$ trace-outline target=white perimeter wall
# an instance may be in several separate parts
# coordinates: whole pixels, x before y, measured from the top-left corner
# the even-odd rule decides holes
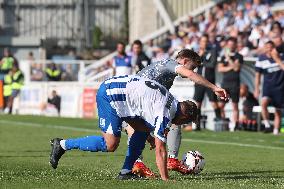
[[[61,112],[60,116],[65,117],[96,117],[96,108],[95,99],[96,91],[99,87],[99,83],[87,84],[83,84],[71,82],[31,82],[23,87],[20,96],[18,103],[15,104],[15,112],[19,114],[40,115],[41,113],[40,108],[42,104],[47,102],[48,95],[50,95],[52,90],[56,90],[61,97]],[[179,101],[188,100],[192,100],[194,92],[194,86],[193,82],[184,80],[176,80],[173,86],[170,91]],[[202,113],[208,115],[207,124],[207,128],[211,130],[215,129],[213,120],[215,116],[214,112],[206,96],[204,101],[202,109]],[[231,103],[228,103],[226,107],[226,117],[232,117],[232,112]],[[239,109],[242,109],[241,105]]]

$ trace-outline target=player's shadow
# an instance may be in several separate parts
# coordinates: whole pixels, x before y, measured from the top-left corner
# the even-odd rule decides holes
[[[244,180],[251,179],[270,178],[279,178],[284,179],[284,176],[275,175],[271,175],[268,173],[284,173],[284,170],[276,170],[278,171],[272,170],[252,170],[254,171],[244,172],[220,172],[204,173],[200,175],[193,176],[181,178],[184,180],[184,179],[193,180],[213,180],[217,179],[234,180]]]

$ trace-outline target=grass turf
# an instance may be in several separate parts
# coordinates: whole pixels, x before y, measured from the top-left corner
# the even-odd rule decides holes
[[[180,151],[180,155],[189,150],[197,149],[205,156],[206,164],[205,168],[201,174],[196,176],[192,175],[184,176],[174,172],[170,172],[171,178],[175,181],[164,182],[160,180],[128,181],[119,181],[115,179],[122,165],[126,149],[126,136],[123,135],[120,146],[116,152],[112,153],[95,153],[75,151],[66,153],[61,160],[57,170],[53,170],[48,163],[49,159],[50,148],[49,139],[56,137],[64,137],[62,138],[99,134],[96,120],[57,118],[40,117],[30,116],[10,116],[0,115],[0,188],[119,188],[213,188],[284,188],[284,139],[283,134],[279,136],[275,136],[268,134],[244,132],[236,132],[232,133],[226,132],[219,133],[207,131],[183,133],[183,139]],[[144,160],[149,167],[158,173],[155,163],[155,157],[154,152],[149,150],[149,146],[147,146],[144,152]]]

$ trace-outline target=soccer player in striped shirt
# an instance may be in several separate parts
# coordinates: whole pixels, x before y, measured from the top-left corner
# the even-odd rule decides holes
[[[60,158],[65,152],[74,149],[79,149],[84,151],[99,152],[112,152],[116,150],[120,141],[122,121],[126,121],[135,131],[131,137],[129,143],[129,147],[123,167],[118,176],[118,179],[133,179],[139,177],[131,172],[134,163],[141,154],[145,146],[146,139],[151,131],[154,134],[156,150],[156,161],[162,180],[169,180],[167,165],[167,155],[166,144],[167,133],[170,128],[171,124],[184,124],[195,120],[197,116],[197,107],[194,102],[189,101],[179,102],[171,95],[167,89],[158,83],[152,80],[137,76],[121,76],[111,78],[102,83],[97,93],[97,102],[99,121],[99,126],[102,132],[102,136],[88,136],[81,138],[73,138],[64,140],[57,137],[51,141],[52,150],[50,156],[50,164],[56,170]]]

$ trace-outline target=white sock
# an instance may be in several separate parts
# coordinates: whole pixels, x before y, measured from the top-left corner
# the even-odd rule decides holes
[[[276,128],[273,129],[273,134],[276,135],[280,134],[279,133],[279,130]]]
[[[270,125],[269,120],[263,120],[263,124],[265,125],[265,128],[270,128]]]
[[[174,155],[169,155],[168,158],[172,158],[176,159],[178,158]]]
[[[127,169],[123,169],[119,172],[122,174],[126,174],[131,172],[132,171]]]
[[[66,140],[61,140],[60,142],[60,146],[65,150],[67,150],[65,144]]]

